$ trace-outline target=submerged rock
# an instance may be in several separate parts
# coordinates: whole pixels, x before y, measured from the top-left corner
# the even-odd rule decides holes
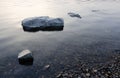
[[[72,17],[82,18],[80,15],[75,13],[69,12],[68,15]]]
[[[61,18],[51,18],[47,16],[43,16],[39,17],[33,17],[25,19],[22,21],[22,24],[24,31],[37,31],[41,30],[46,31],[58,31],[63,30],[64,24],[64,20]]]
[[[45,65],[44,68],[44,70],[46,70],[50,68],[50,65]]]
[[[92,12],[98,12],[100,10],[92,10]]]
[[[24,51],[20,52],[18,56],[19,64],[26,65],[32,65],[33,63],[33,59],[32,52],[28,50],[22,50]]]
[[[55,77],[58,78],[63,78],[62,74],[60,73]]]

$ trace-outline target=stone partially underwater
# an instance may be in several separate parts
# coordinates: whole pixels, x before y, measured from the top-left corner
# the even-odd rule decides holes
[[[51,18],[47,16],[42,16],[40,17],[33,17],[25,19],[22,21],[23,30],[25,31],[34,32],[41,30],[42,31],[62,31],[64,26],[64,20],[61,18]]]
[[[71,17],[81,18],[79,19],[83,18],[78,14],[71,12],[70,12],[67,14]]]
[[[28,50],[22,50],[24,51],[20,52],[18,56],[19,64],[24,65],[32,65],[33,63],[33,59],[32,52]]]

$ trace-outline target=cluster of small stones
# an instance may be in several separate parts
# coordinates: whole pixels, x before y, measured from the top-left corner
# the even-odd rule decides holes
[[[85,65],[87,64],[81,64],[74,66],[77,68],[75,69],[65,70],[56,75],[56,78],[120,78],[120,54],[116,56],[115,56],[113,60],[101,66],[96,66],[91,68],[91,67]]]

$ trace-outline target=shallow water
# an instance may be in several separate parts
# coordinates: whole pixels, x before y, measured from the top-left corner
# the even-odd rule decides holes
[[[120,5],[120,1],[118,0],[58,0],[24,0],[1,0],[0,3],[0,26],[1,24],[0,31],[0,77],[5,78],[11,77],[12,78],[41,78],[44,74],[46,78],[53,77],[54,77],[54,75],[64,69],[68,64],[72,65],[78,62],[76,59],[89,62],[93,61],[93,59],[96,59],[97,61],[94,60],[95,63],[101,63],[105,62],[111,57],[112,53],[112,51],[116,49],[120,49],[120,35],[119,37],[120,29],[120,8],[119,10]],[[49,31],[29,32],[24,32],[21,25],[21,21],[25,18],[29,17],[33,17],[36,16],[41,16],[60,17],[64,19],[65,23],[64,30],[62,31],[53,31],[47,32]],[[19,65],[17,58],[18,53],[25,49],[28,49],[32,51],[34,55],[34,64],[31,66],[27,66]],[[79,13],[83,19],[75,18],[70,17],[67,13],[72,12]],[[43,70],[44,66],[48,64],[51,66],[50,70],[44,71]]]

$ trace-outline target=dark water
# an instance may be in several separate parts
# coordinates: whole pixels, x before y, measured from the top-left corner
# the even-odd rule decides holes
[[[94,63],[102,63],[108,61],[112,55],[112,51],[116,49],[120,49],[120,11],[119,6],[120,8],[120,1],[118,0],[58,0],[6,0],[1,0],[0,3],[0,78],[40,78],[44,75],[46,78],[53,77],[57,73],[63,70],[67,65],[71,65],[75,64],[79,61],[88,62],[94,61]],[[24,32],[21,25],[21,22],[24,18],[38,16],[47,16],[45,15],[52,17],[61,17],[63,18],[65,22],[65,26],[63,31],[51,31],[46,32],[41,31],[33,33],[34,32]],[[34,64],[31,66],[27,66],[19,65],[17,57],[18,53],[25,49],[28,49],[32,51],[34,55]],[[67,15],[68,12],[73,12],[78,13],[81,15],[82,19],[76,18],[72,18]],[[44,66],[49,64],[51,69],[47,70],[48,71],[43,70]]]

